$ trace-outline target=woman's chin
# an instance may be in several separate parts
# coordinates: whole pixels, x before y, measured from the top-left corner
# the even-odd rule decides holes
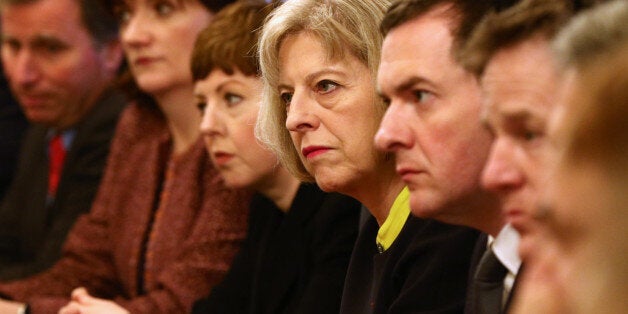
[[[333,178],[322,178],[321,180],[320,176],[316,176],[316,182],[320,189],[326,192],[341,192],[343,191],[346,184],[345,182],[340,182],[337,180]]]

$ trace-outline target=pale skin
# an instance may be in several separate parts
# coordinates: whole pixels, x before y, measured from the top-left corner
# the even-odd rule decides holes
[[[22,309],[26,306],[24,303],[12,301],[5,300],[1,300],[0,303],[0,313],[5,314],[13,314],[18,313],[18,311]]]
[[[256,190],[274,202],[282,211],[287,212],[301,183],[279,164],[275,155],[257,141],[254,135],[254,128],[257,118],[261,99],[262,85],[261,78],[254,76],[247,76],[236,70],[231,76],[220,69],[215,69],[204,79],[196,82],[194,92],[198,105],[203,117],[200,126],[201,133],[212,161],[224,179],[226,185],[235,188],[246,188]]]
[[[81,287],[74,290],[71,295],[71,300],[67,305],[60,309],[59,314],[90,314],[95,313],[122,314],[128,314],[129,312],[112,301],[104,299],[96,298],[90,295],[85,288]]]
[[[316,37],[306,32],[287,36],[281,44],[279,53],[280,65],[279,93],[286,105],[287,115],[286,124],[296,148],[300,153],[301,161],[322,189],[329,192],[339,192],[353,197],[361,202],[369,209],[380,225],[384,222],[395,199],[403,187],[403,183],[395,173],[393,162],[384,158],[382,154],[376,151],[372,140],[379,122],[375,107],[376,96],[371,74],[367,67],[349,53],[341,60],[329,60],[326,52]]]
[[[455,62],[451,54],[452,38],[450,27],[453,22],[447,12],[449,5],[440,5],[425,14],[404,23],[392,29],[386,36],[383,43],[381,60],[377,81],[380,94],[389,104],[374,141],[378,149],[395,155],[396,171],[410,190],[410,204],[413,215],[425,218],[432,218],[453,224],[467,225],[496,235],[504,224],[496,199],[481,188],[480,181],[481,171],[487,157],[492,137],[480,124],[481,92],[477,79]]]

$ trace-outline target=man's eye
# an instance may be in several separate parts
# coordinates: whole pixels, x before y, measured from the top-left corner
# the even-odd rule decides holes
[[[200,112],[201,116],[203,116],[205,111],[206,105],[206,103],[204,102],[198,102],[196,105],[196,106]]]
[[[170,14],[174,9],[173,5],[171,3],[164,1],[162,2],[160,2],[155,5],[155,9],[159,16],[166,16]]]
[[[332,81],[328,80],[323,80],[319,82],[318,82],[316,86],[317,92],[323,93],[323,94],[332,92],[333,91],[338,87],[338,84]]]
[[[66,44],[57,40],[40,40],[42,41],[37,41],[33,44],[33,48],[35,51],[44,55],[54,55],[67,49],[69,47]]]
[[[65,46],[60,44],[56,44],[52,43],[53,44],[49,44],[42,47],[46,52],[51,53],[56,53],[60,51],[64,50]]]
[[[415,98],[416,102],[423,103],[428,102],[432,95],[431,93],[424,90],[416,90],[412,92]]]
[[[2,47],[13,53],[15,53],[20,50],[21,46],[19,42],[17,41],[11,40],[7,40],[2,43]]]
[[[124,25],[128,23],[132,17],[132,13],[128,6],[124,5],[116,5],[113,10],[116,18],[117,18],[120,25]]]
[[[538,138],[541,135],[537,132],[528,130],[523,132],[523,138],[527,141],[532,141]]]

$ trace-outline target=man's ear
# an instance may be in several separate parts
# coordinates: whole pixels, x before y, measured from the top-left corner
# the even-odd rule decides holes
[[[99,53],[101,58],[103,62],[104,69],[113,74],[117,73],[121,66],[124,56],[120,41],[116,39],[109,41],[102,46]]]

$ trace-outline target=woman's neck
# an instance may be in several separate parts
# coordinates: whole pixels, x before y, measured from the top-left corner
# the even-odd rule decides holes
[[[275,171],[265,183],[256,188],[258,192],[273,201],[277,207],[285,213],[288,212],[291,206],[300,185],[300,181],[293,176],[284,168],[279,165],[276,166]]]
[[[394,161],[390,165],[385,165],[376,171],[372,172],[370,176],[361,178],[359,184],[352,190],[341,193],[351,196],[362,203],[376,219],[380,226],[384,223],[389,214],[391,207],[399,194],[406,185],[397,174],[394,168]],[[390,162],[385,163],[389,164]]]
[[[194,103],[193,90],[192,85],[186,86],[171,90],[155,97],[158,105],[165,116],[172,139],[172,149],[174,155],[180,154],[188,149],[199,138],[199,127],[201,120],[201,116]]]

